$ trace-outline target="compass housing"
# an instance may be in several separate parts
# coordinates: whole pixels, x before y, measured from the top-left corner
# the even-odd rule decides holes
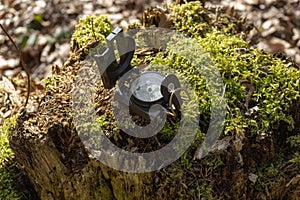
[[[180,84],[178,79],[173,73],[166,76],[156,71],[148,71],[142,72],[137,68],[133,68],[130,64],[134,54],[135,48],[135,42],[133,38],[124,34],[121,28],[118,27],[107,36],[106,40],[108,48],[101,54],[94,55],[99,71],[100,71],[103,84],[106,89],[110,89],[116,86],[117,81],[119,80],[118,89],[115,96],[119,104],[125,108],[129,109],[131,113],[134,113],[144,118],[153,119],[160,115],[161,112],[169,113],[173,112],[173,116],[180,116],[180,109],[182,102],[180,96]],[[119,61],[117,61],[114,51],[115,51],[114,41],[116,44],[120,57]],[[129,86],[124,81],[128,75],[129,81]],[[162,105],[160,106],[156,106],[152,108],[153,105]]]
[[[147,71],[141,73],[138,78],[133,81],[130,86],[130,92],[132,93],[131,100],[132,101],[137,104],[143,107],[149,107],[154,104],[161,104],[164,100],[163,96],[161,92],[161,84],[164,78],[164,77],[161,73],[154,71]]]

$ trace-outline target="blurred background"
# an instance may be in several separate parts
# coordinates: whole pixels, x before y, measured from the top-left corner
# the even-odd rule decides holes
[[[56,64],[60,65],[67,59],[69,52],[69,47],[70,38],[75,26],[79,19],[87,15],[99,15],[104,14],[108,16],[114,25],[118,25],[126,27],[129,23],[140,22],[142,17],[142,13],[147,7],[159,5],[163,0],[95,0],[80,0],[76,1],[68,0],[38,0],[34,1],[30,0],[0,0],[0,23],[5,27],[21,49],[26,63],[32,74],[32,78],[38,81],[50,75],[52,65]],[[300,65],[300,9],[299,0],[207,0],[205,6],[219,6],[225,8],[233,6],[237,13],[253,21],[260,34],[253,34],[252,40],[256,41],[254,45],[259,48],[274,53],[282,52],[293,59]],[[10,77],[14,77],[22,72],[18,64],[18,59],[17,54],[11,43],[1,30],[0,33],[0,74]]]

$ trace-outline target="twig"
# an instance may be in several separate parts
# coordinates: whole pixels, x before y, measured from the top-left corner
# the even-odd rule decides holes
[[[92,28],[92,30],[93,36],[96,42],[98,41],[96,36],[95,33],[94,28],[93,17],[91,22]]]
[[[26,63],[25,65],[23,58],[22,60],[22,55],[20,50],[19,49],[16,44],[8,33],[2,25],[0,22],[0,26],[3,31],[9,39],[10,41],[13,45],[15,49],[18,54],[19,58],[19,62],[21,67],[25,72],[27,76],[27,94],[25,103],[24,107],[26,108],[27,105],[29,100],[30,92],[31,85],[30,84],[30,75],[29,71],[26,66]]]

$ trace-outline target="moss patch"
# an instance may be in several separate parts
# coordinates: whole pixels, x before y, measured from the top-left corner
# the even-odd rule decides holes
[[[14,158],[13,153],[9,146],[9,143],[8,138],[10,134],[14,129],[16,124],[17,115],[14,116],[6,119],[3,124],[0,131],[0,148],[1,152],[0,159],[1,166],[6,162]]]
[[[0,199],[19,199],[20,195],[19,191],[16,190],[16,186],[14,180],[14,178],[16,174],[16,163],[14,159],[14,155],[12,151],[9,146],[9,143],[8,138],[11,132],[12,131],[13,131],[16,124],[16,120],[17,116],[13,116],[13,117],[6,119],[3,124],[0,130],[0,184]]]
[[[253,48],[242,38],[252,25],[240,26],[242,21],[235,19],[230,16],[221,14],[217,17],[204,10],[200,2],[192,2],[184,5],[171,5],[171,13],[176,30],[194,38],[210,56],[221,75],[226,88],[225,92],[228,111],[222,137],[229,135],[235,138],[242,137],[244,147],[239,148],[233,147],[220,154],[207,156],[203,161],[193,161],[192,156],[195,151],[195,146],[200,145],[201,139],[197,142],[175,163],[163,170],[161,181],[157,183],[161,186],[158,190],[162,198],[176,198],[183,199],[188,196],[195,199],[203,198],[207,199],[225,197],[230,194],[235,198],[240,198],[246,194],[256,198],[263,197],[271,198],[286,197],[290,196],[287,192],[290,188],[281,193],[269,192],[275,189],[282,191],[287,182],[286,175],[296,178],[300,172],[298,167],[291,173],[285,170],[286,166],[295,167],[299,161],[299,148],[286,145],[287,137],[295,145],[299,136],[295,123],[299,123],[295,113],[289,111],[295,106],[299,107],[300,87],[300,68],[290,61],[280,59],[275,56]],[[175,69],[186,77],[197,94],[201,116],[201,130],[207,130],[210,117],[211,98],[202,73],[186,59],[170,52],[161,52],[147,59],[151,64],[162,65]],[[258,183],[251,185],[248,176],[250,172],[259,174]],[[245,167],[239,167],[237,161],[243,163],[243,159],[248,160]],[[285,158],[280,160],[280,154],[287,154],[294,159]],[[223,185],[230,184],[231,188],[221,188],[219,184]],[[183,50],[187,52],[194,52],[194,47]],[[297,193],[297,189],[293,188],[293,193]],[[226,176],[233,181],[225,180]],[[252,154],[261,154],[265,156],[258,156]],[[236,164],[232,166],[228,160]],[[257,172],[256,167],[261,168]],[[221,173],[225,177],[219,177]],[[255,191],[250,195],[249,191]],[[270,178],[276,176],[280,178]],[[210,176],[211,181],[207,180]],[[235,176],[237,181],[233,180]],[[291,162],[295,164],[287,164]],[[235,187],[237,191],[233,191]]]
[[[100,16],[87,16],[84,18],[80,19],[78,24],[77,24],[75,28],[75,32],[73,34],[71,39],[72,43],[71,45],[73,50],[81,48],[89,43],[93,41],[99,41],[104,40],[107,35],[111,32],[111,28],[112,26],[110,21],[107,16],[102,15]]]
[[[12,164],[10,163],[9,165],[0,167],[0,198],[4,200],[19,199],[20,199],[21,195],[19,191],[16,188],[16,183],[14,179],[13,179],[17,173],[16,169],[15,162]]]
[[[172,198],[181,199],[191,198],[198,199],[202,198],[206,199],[223,198],[230,196],[235,199],[241,198],[245,195],[255,198],[267,197],[276,198],[280,195],[269,191],[284,187],[290,179],[282,178],[288,175],[292,177],[298,174],[286,171],[287,166],[295,166],[298,162],[298,153],[294,146],[286,147],[287,137],[292,144],[297,143],[298,133],[295,128],[296,116],[290,111],[294,105],[299,105],[300,89],[300,72],[298,66],[287,60],[283,60],[264,52],[251,47],[244,37],[251,28],[251,24],[235,17],[225,14],[215,14],[204,9],[200,2],[193,2],[182,5],[171,4],[169,11],[173,21],[172,28],[188,36],[193,37],[197,43],[190,49],[184,49],[185,53],[195,52],[195,48],[202,47],[204,52],[208,53],[224,82],[227,108],[227,116],[225,121],[223,134],[221,138],[232,137],[235,143],[231,145],[224,151],[209,155],[202,160],[193,160],[193,156],[197,148],[201,143],[210,120],[211,97],[205,80],[202,73],[185,58],[175,53],[174,47],[170,46],[168,51],[157,51],[145,57],[136,52],[132,65],[137,66],[141,63],[147,63],[157,66],[167,66],[174,69],[186,78],[196,92],[201,115],[200,120],[201,132],[199,132],[193,144],[181,158],[170,166],[157,173],[153,186],[161,199],[168,199]],[[132,138],[118,130],[108,134],[111,140],[119,146],[132,151],[126,148],[129,143],[140,144],[132,148],[136,151],[151,151],[157,146],[156,139],[165,144],[173,137],[175,130],[170,124],[166,124],[159,137],[154,140],[143,141]],[[108,111],[99,112],[99,122],[105,128],[109,122],[114,125],[113,118],[106,118]],[[96,100],[97,104],[96,109],[104,110],[101,95],[102,89],[99,85]],[[297,192],[291,187],[283,192],[281,197],[289,197],[288,191]],[[248,179],[249,174],[257,174],[257,180],[253,182]],[[280,155],[288,152],[289,158],[279,159]],[[197,58],[201,64],[205,62],[205,56]],[[237,147],[236,141],[241,142],[241,147]],[[283,163],[290,163],[283,167]],[[235,139],[241,137],[240,141]]]

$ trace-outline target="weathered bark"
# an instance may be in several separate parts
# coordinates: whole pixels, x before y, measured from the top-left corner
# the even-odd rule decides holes
[[[18,147],[14,149],[16,156],[23,165],[25,170],[33,183],[42,200],[43,199],[117,199],[144,199],[146,189],[144,184],[150,180],[146,175],[127,174],[107,168],[97,161],[89,159],[87,154],[81,146],[76,152],[75,159],[65,157],[68,156],[68,152],[61,152],[57,146],[58,142],[64,142],[62,141],[54,141],[55,139],[48,137],[40,137],[42,134],[36,134],[37,138],[32,138],[30,139],[15,135],[12,139],[12,147]],[[59,129],[51,129],[54,131],[48,133],[49,135],[58,133]],[[63,130],[62,134],[66,133],[68,130]],[[57,134],[56,139],[60,137]]]
[[[71,96],[70,92],[74,83],[71,77],[76,71],[81,63],[81,61],[75,61],[71,59],[61,68],[56,66],[53,70],[55,75],[64,77],[60,81],[54,88],[49,88],[38,109],[33,113],[24,113],[19,117],[16,130],[10,139],[10,144],[16,157],[33,184],[41,199],[72,199],[76,200],[81,199],[143,199],[152,198],[146,193],[151,191],[152,184],[151,183],[153,177],[148,174],[129,174],[108,168],[95,159],[90,158],[88,153],[85,149],[72,123],[71,108]]]

